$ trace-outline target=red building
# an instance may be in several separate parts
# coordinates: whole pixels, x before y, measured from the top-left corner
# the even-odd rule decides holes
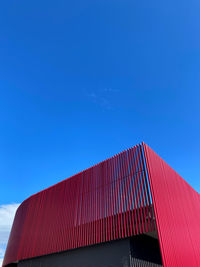
[[[3,266],[33,267],[38,266],[83,266],[154,266],[177,267],[200,267],[200,195],[151,149],[146,144],[142,143],[96,165],[26,199],[17,210],[6,251]]]

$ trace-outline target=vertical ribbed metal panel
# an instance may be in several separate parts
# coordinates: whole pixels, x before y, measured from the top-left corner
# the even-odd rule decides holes
[[[96,165],[37,194],[24,201],[17,211],[8,244],[4,261],[4,265],[15,261],[67,250],[117,239],[125,238],[129,236],[150,232],[155,230],[152,207],[150,190],[148,186],[149,181],[146,174],[145,163],[142,146],[138,145]]]
[[[146,160],[149,179],[152,195],[155,215],[161,252],[164,266],[167,267],[200,267],[200,207],[199,194],[186,182],[166,163],[151,149],[146,145],[144,143],[144,151]]]

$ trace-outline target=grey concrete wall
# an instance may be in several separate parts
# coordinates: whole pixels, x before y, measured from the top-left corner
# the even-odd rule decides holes
[[[130,267],[130,243],[128,239],[117,241],[102,244],[89,247],[81,248],[75,250],[69,251],[62,253],[40,257],[31,260],[27,260],[19,263],[17,267],[107,267],[105,266],[112,267]]]
[[[45,256],[27,260],[19,262],[17,267],[131,267],[135,266],[140,267],[153,267],[162,266],[161,261],[159,249],[158,241],[150,237],[143,236],[140,236],[129,239],[126,239],[114,241],[89,247],[86,247],[64,252]]]

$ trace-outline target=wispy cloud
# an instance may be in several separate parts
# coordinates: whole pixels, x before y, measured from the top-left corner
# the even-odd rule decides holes
[[[18,203],[13,203],[15,204],[0,205],[0,267],[2,264],[4,255],[8,239],[11,228],[16,210],[17,209],[19,205]]]
[[[103,91],[107,92],[111,92],[116,93],[114,92],[119,92],[119,90],[117,89],[112,88],[108,87],[109,88],[104,88]]]
[[[84,90],[86,94],[92,101],[93,102],[97,104],[102,107],[102,108],[107,110],[112,109],[113,105],[113,94],[114,94],[120,91],[118,89],[114,89],[109,87],[105,87],[105,88],[93,90]]]

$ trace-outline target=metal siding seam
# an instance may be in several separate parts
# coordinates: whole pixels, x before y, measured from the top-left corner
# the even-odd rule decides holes
[[[80,234],[79,240],[80,246],[83,246],[83,210],[84,206],[83,206],[84,204],[83,203],[84,187],[83,189],[84,185],[83,176],[83,171],[81,174],[81,191],[80,206],[80,212],[79,227],[79,236]]]
[[[84,215],[85,213],[84,220],[84,230],[85,234],[84,241],[84,246],[88,246],[88,174],[86,169],[84,176],[85,186],[85,198],[84,200],[85,204],[85,208]]]
[[[108,221],[109,217],[108,213],[109,207],[108,192],[108,178],[107,171],[108,173],[107,165],[108,163],[106,159],[105,164],[105,241],[106,243],[109,239],[108,238]]]
[[[120,238],[121,237],[120,232],[120,227],[119,229],[120,221],[118,206],[118,203],[117,205],[118,201],[117,192],[116,187],[117,189],[116,182],[117,184],[114,168],[114,156],[112,159],[112,169],[113,183],[114,199],[115,212],[114,214],[115,224],[115,228],[116,238]]]
[[[117,174],[118,172],[118,185],[119,191],[120,207],[120,212],[121,224],[122,238],[126,237],[125,236],[124,219],[124,214],[123,216],[124,208],[123,202],[122,195],[123,197],[122,184],[122,180],[120,164],[120,154],[118,154],[116,158],[116,167],[118,171]]]
[[[84,187],[83,182],[83,171],[81,174],[81,195],[80,210],[80,214],[79,227],[80,239],[79,237],[80,242],[80,246],[83,246],[83,229],[82,231],[83,225],[83,219],[82,215],[83,207],[83,185]]]
[[[56,211],[56,215],[55,220],[56,218],[55,225],[55,237],[56,241],[54,250],[57,251],[59,251],[60,247],[60,228],[61,220],[60,216],[61,217],[60,213],[57,212],[57,209]],[[61,207],[60,206],[61,202],[61,185],[60,183],[57,187],[57,195],[56,193],[57,197],[56,197],[57,199],[57,206]]]
[[[98,186],[99,202],[99,221],[98,219],[99,225],[99,243],[101,243],[102,234],[102,230],[101,217],[101,196],[102,198],[101,193],[101,167],[99,163],[98,168],[99,166],[98,177]]]
[[[137,182],[136,171],[134,161],[134,153],[133,155],[134,148],[131,148],[130,153],[131,164],[132,170],[132,177],[134,185],[134,190],[136,203],[136,207],[135,207],[137,214],[137,218],[139,229],[139,233],[142,233],[141,223],[140,212],[140,202],[138,193]]]
[[[93,244],[97,243],[96,242],[95,237],[96,228],[95,227],[96,218],[95,220],[96,216],[96,190],[95,175],[95,171],[96,165],[95,168],[92,169],[93,185],[93,195],[92,202],[93,206],[92,219],[92,226],[93,240]]]
[[[82,226],[83,236],[83,241],[82,246],[85,246],[86,234],[85,223],[86,225],[86,181],[85,172],[87,171],[84,171],[83,174],[83,210],[82,212],[83,220],[82,224],[83,228]]]
[[[88,246],[88,174],[86,170],[85,175],[85,183],[86,187],[85,196],[85,226],[84,224],[85,230],[85,239],[84,246]]]
[[[113,227],[112,229],[113,233],[113,237],[115,240],[118,236],[118,233],[116,231],[116,222],[117,216],[115,216],[116,211],[115,198],[116,200],[115,189],[115,182],[113,174],[113,158],[111,158],[110,163],[110,172],[111,178],[112,184],[111,182],[112,198],[112,208],[113,212],[112,214]]]
[[[93,185],[93,201],[92,199],[93,206],[92,225],[93,240],[93,244],[97,243],[96,242],[95,237],[96,228],[95,227],[96,209],[96,197],[95,199],[96,194],[96,190],[95,175],[95,170],[96,166],[92,169]]]
[[[87,224],[87,244],[90,245],[91,245],[91,179],[90,170],[89,168],[87,172],[88,174],[88,209]]]
[[[91,188],[90,203],[91,212],[90,215],[90,244],[94,244],[94,226],[93,228],[94,224],[94,183],[93,168],[92,168],[90,173],[91,183]]]
[[[71,203],[71,247],[73,250],[74,246],[74,210],[75,210],[73,205],[72,204],[72,203],[76,202],[74,200],[75,195],[74,197],[73,186],[73,181],[71,178],[71,184],[70,188],[71,198],[70,196]]]
[[[118,188],[119,192],[120,206],[120,215],[121,221],[120,219],[121,226],[122,238],[126,237],[125,236],[124,222],[123,218],[124,220],[123,212],[124,208],[123,204],[122,195],[123,194],[122,191],[122,179],[120,170],[119,157],[120,157],[118,153],[116,160],[117,160],[116,164],[117,162],[116,166],[118,171]]]
[[[136,236],[139,232],[139,228],[137,220],[136,201],[136,196],[134,192],[134,186],[132,176],[131,160],[130,157],[130,150],[127,150],[127,156],[128,172],[130,187],[130,192],[131,204],[132,210],[131,210],[133,226],[134,228],[134,234],[136,234]]]
[[[144,189],[143,177],[143,173],[142,173],[143,171],[141,163],[139,156],[140,150],[139,152],[139,148],[137,145],[136,154],[136,158],[138,169],[138,174],[140,183],[141,191],[142,200],[143,206],[143,214],[144,220],[145,232],[148,232],[148,227],[147,223],[146,216],[148,216],[148,213],[146,211],[146,205]]]
[[[154,192],[152,186],[151,177],[151,173],[149,164],[149,159],[146,145],[143,143],[142,145],[143,147],[145,158],[146,165],[148,173],[150,187],[152,198],[152,203],[154,211],[154,214],[155,212],[156,216],[158,216],[156,206],[154,204],[155,199]],[[160,238],[158,238],[161,250],[161,253],[163,264],[164,267],[168,266],[166,264],[165,256],[163,252],[163,249],[162,238],[160,234],[160,230],[159,221],[158,223],[156,219],[156,224],[158,231],[158,237]]]
[[[67,200],[68,202],[68,214],[69,218],[68,223],[68,228],[69,238],[68,242],[69,240],[68,245],[69,243],[68,247],[71,248],[71,207],[70,202],[71,194],[70,185],[70,181],[69,179],[68,190]]]
[[[80,188],[80,184],[79,182],[77,186],[77,180],[79,180],[79,176],[77,176],[77,179],[75,181],[75,190],[77,191],[76,202],[76,206],[75,211],[76,209],[75,226],[75,248],[79,247],[78,246],[78,220],[79,208],[79,204]]]
[[[132,202],[134,205],[134,210],[133,208],[132,214],[134,214],[134,222],[136,223],[134,223],[136,230],[136,234],[139,234],[139,220],[137,218],[137,211],[138,213],[137,204],[137,199],[136,201],[137,196],[134,190],[135,190],[135,185],[133,177],[133,173],[131,172],[133,172],[132,168],[133,168],[132,164],[131,155],[131,149],[130,149],[126,152],[128,152],[129,166],[129,170],[131,186],[132,194],[131,193],[132,198]]]
[[[110,240],[108,238],[108,217],[109,219],[108,211],[109,207],[108,194],[108,183],[107,170],[107,166],[108,162],[106,160],[105,163],[105,204],[104,202],[105,208],[105,219],[104,217],[105,223],[105,241],[106,241]]]
[[[147,198],[148,215],[149,223],[149,231],[151,231],[155,230],[153,219],[152,205],[151,202],[150,196],[151,192],[149,192],[149,188],[147,183],[147,179],[148,179],[146,171],[145,160],[143,152],[143,148],[141,144],[140,143],[140,148],[141,158],[143,166],[144,171],[143,175],[146,192]],[[149,217],[149,213],[150,211],[150,215]]]
[[[105,240],[104,238],[105,236],[104,218],[104,213],[105,205],[104,207],[105,194],[104,179],[105,178],[104,175],[104,161],[101,165],[102,169],[101,170],[101,193],[102,197],[101,206],[101,212],[102,216],[101,214],[102,230],[102,241],[100,242],[104,242]]]
[[[56,237],[55,233],[56,221],[56,209],[55,207],[56,195],[58,188],[59,187],[54,187],[53,198],[54,199],[53,206],[54,215],[53,222],[53,238],[52,251],[55,251],[56,249]]]
[[[109,161],[109,168],[110,182],[111,198],[111,214],[110,212],[112,227],[110,227],[111,235],[111,240],[115,239],[116,238],[115,229],[115,219],[114,214],[115,210],[114,201],[114,183],[112,175],[112,157]]]
[[[125,206],[126,222],[127,232],[127,236],[131,236],[132,234],[132,230],[131,232],[132,227],[130,227],[131,225],[130,207],[130,205],[129,196],[127,180],[128,179],[126,171],[125,156],[125,152],[123,152],[122,155],[122,168],[124,180],[124,188],[125,192],[124,196]]]
[[[86,190],[85,197],[86,197],[85,202],[85,208],[86,206],[85,213],[85,245],[88,246],[88,208],[89,210],[88,201],[89,197],[88,186],[89,183],[88,178],[88,170],[87,172],[86,170],[85,175]]]
[[[74,204],[72,208],[71,207],[72,213],[72,249],[74,249],[74,243],[75,239],[74,238],[75,222],[75,209]],[[74,182],[72,178],[71,182],[72,180],[71,185],[71,201],[72,199],[71,203],[76,203],[75,195],[76,197],[74,190]]]
[[[100,177],[99,175],[100,183],[100,241],[102,244],[103,238],[103,231],[102,216],[102,212],[103,206],[102,208],[103,196],[102,179],[102,164],[99,165],[100,169]]]
[[[65,217],[64,216],[65,220],[64,219],[65,227],[65,233],[66,234],[65,245],[64,243],[66,251],[68,248],[69,250],[69,232],[68,217],[69,219],[68,212],[68,180],[65,185],[65,194],[64,198],[65,200],[65,204],[66,212],[64,213]]]
[[[104,232],[103,239],[104,243],[106,241],[107,233],[107,218],[106,220],[107,216],[107,196],[106,185],[107,187],[106,182],[106,161],[104,161],[103,168],[104,166],[103,174],[104,178],[103,185],[103,196],[104,194],[103,203],[103,224]]]
[[[102,162],[101,167],[101,194],[102,198],[101,201],[101,214],[102,230],[102,241],[100,242],[104,242],[105,241],[104,239],[105,235],[104,220],[104,200],[105,196],[104,192],[105,194],[104,181],[104,162]]]
[[[98,229],[97,224],[97,220],[98,214],[97,216],[98,211],[98,207],[97,202],[98,202],[97,193],[97,164],[95,167],[95,245],[98,241],[97,240],[97,233]]]
[[[84,235],[83,242],[83,246],[87,245],[86,244],[87,233],[86,232],[86,213],[87,205],[86,198],[87,198],[86,194],[87,190],[86,192],[87,188],[86,190],[87,186],[86,177],[86,170],[84,173],[84,196],[83,200],[84,198],[83,204],[84,202],[84,214],[83,218],[84,216],[83,223],[83,231]]]
[[[127,209],[126,194],[125,183],[126,177],[124,176],[123,167],[123,153],[120,153],[119,156],[119,160],[120,164],[119,164],[121,180],[121,187],[122,197],[123,209],[122,213],[124,224],[123,223],[124,233],[124,237],[127,237],[129,232],[127,228],[128,223],[127,222]]]
[[[171,257],[168,257],[168,264],[169,266],[169,261],[171,261],[170,265],[170,267],[172,262],[172,264],[177,266],[178,264],[177,262],[178,258],[177,260],[177,255],[175,253],[175,248],[173,243],[169,242],[168,243],[168,250],[167,248],[168,252],[170,247],[174,247],[173,251],[173,255],[175,256]],[[161,160],[159,160],[159,164],[161,168],[160,167],[161,172],[161,176],[164,178],[163,181],[163,185],[165,192],[168,191],[168,196],[170,193],[171,192],[167,189],[169,189],[167,183],[166,184],[165,172],[163,168]],[[171,209],[173,208],[173,204],[172,206],[169,200],[168,202],[169,198],[168,197],[167,201],[167,205],[171,207]],[[175,219],[176,215],[174,217],[173,212],[172,210],[171,212],[170,211],[173,220]],[[173,229],[170,234],[171,236],[172,234],[173,231],[173,234],[176,234]],[[165,221],[167,221],[167,213],[166,211]],[[176,189],[176,184],[174,184],[174,189]],[[182,267],[184,263],[182,262],[181,265]],[[180,211],[181,209],[181,204],[180,206]],[[162,189],[162,193],[164,192]],[[166,206],[165,204],[164,206]],[[180,260],[182,261],[182,259]]]
[[[113,229],[114,239],[117,238],[118,238],[118,232],[116,230],[117,221],[116,223],[118,216],[116,215],[115,217],[115,214],[117,214],[116,201],[115,186],[115,182],[113,172],[113,157],[112,157],[110,162],[111,164],[111,174],[112,186],[112,190],[113,202],[112,200],[113,208]]]
[[[101,164],[99,164],[99,215],[100,231],[100,244],[102,241],[102,178],[101,180],[102,171]]]
[[[100,210],[99,212],[100,207],[99,203],[100,199],[99,192],[99,165],[97,165],[97,243],[100,243],[100,222],[99,224],[100,220],[99,222],[100,216]]]
[[[53,189],[51,189],[51,205],[50,210],[51,208],[51,215],[49,212],[49,217],[50,231],[49,230],[50,234],[50,238],[49,236],[50,242],[50,251],[52,254],[53,250],[53,220],[51,218],[52,211],[53,201]],[[48,248],[48,244],[46,244],[47,246]]]
[[[46,247],[47,233],[47,229],[45,229],[45,224],[44,222],[46,222],[46,218],[48,213],[48,209],[46,207],[45,209],[43,215],[44,216],[43,219],[44,217],[43,222],[43,229],[40,230],[43,230],[43,248],[42,253],[46,253],[47,250]],[[46,202],[47,198],[47,191],[44,191],[44,198],[43,202],[44,200],[44,205],[46,204],[47,207],[48,204]]]
[[[107,165],[108,163],[106,159],[105,164],[105,168],[104,173],[105,177],[104,184],[104,192],[105,196],[104,205],[105,205],[104,210],[104,217],[105,233],[105,237],[104,242],[107,242],[108,240],[108,218],[109,220],[108,213],[109,208],[108,191],[108,179],[107,170],[108,172]]]
[[[145,226],[146,224],[146,232],[151,231],[150,224],[148,208],[147,194],[144,180],[144,165],[142,161],[142,157],[141,153],[140,146],[138,146],[138,160],[140,168],[140,174],[142,186],[143,193],[145,206],[144,205],[145,211],[145,215],[146,221]]]
[[[85,180],[85,170],[83,173],[83,198],[82,205],[83,203],[82,214],[82,246],[85,246],[85,211],[86,207],[85,198],[85,190],[86,192],[85,187],[86,187]]]
[[[93,244],[94,244],[93,239],[93,221],[94,223],[93,216],[93,194],[94,190],[93,186],[94,186],[93,174],[92,170],[93,170],[91,167],[90,172],[90,245]]]
[[[112,200],[111,189],[110,174],[110,160],[108,160],[107,163],[107,171],[108,187],[108,239],[106,240],[110,241],[108,240],[112,240],[112,230],[111,232],[112,226],[111,227],[112,222],[111,209]]]
[[[113,161],[114,167],[113,165],[114,169],[114,173],[115,185],[116,203],[117,210],[118,220],[118,225],[117,229],[118,229],[119,238],[123,237],[122,236],[121,229],[121,225],[120,221],[121,217],[120,215],[119,198],[118,183],[118,178],[116,168],[116,156],[114,156]]]
[[[28,207],[28,200],[27,200],[21,204],[18,208],[16,212],[14,220],[17,223],[13,224],[8,242],[8,246],[6,250],[6,253],[9,253],[8,248],[10,244],[11,240],[11,237],[14,232],[14,235],[16,231],[20,234],[18,237],[19,243],[18,247],[17,249],[16,247],[14,252],[13,249],[14,245],[10,250],[11,254],[17,256],[15,256],[17,260],[22,258],[23,254],[22,249],[23,251],[23,246],[25,237],[25,233],[26,225],[25,223],[27,218],[27,213],[29,212]],[[10,255],[8,255],[8,259],[10,260]],[[19,238],[21,235],[21,241]],[[20,218],[20,213],[21,215],[21,221]],[[4,257],[4,261],[6,260]],[[15,242],[17,241],[15,240],[14,240]]]
[[[96,164],[94,171],[95,169],[95,219],[94,217],[95,221],[95,225],[94,223],[95,229],[94,228],[95,237],[95,243],[97,243],[97,209],[98,211],[97,206],[97,174],[96,176],[97,170],[97,166]]]
[[[100,192],[99,177],[99,163],[97,166],[97,187],[98,201],[98,205],[97,203],[98,207],[98,214],[97,218],[98,228],[97,235],[98,239],[98,243],[100,243],[100,230],[101,232],[100,223]]]
[[[27,216],[28,211],[29,213],[28,204],[28,200],[25,200],[18,208],[15,215],[14,222],[13,227],[12,225],[10,236],[8,242],[8,243],[5,254],[6,254],[6,258],[4,258],[3,264],[4,264],[10,261],[12,257],[11,258],[10,254],[15,255],[15,257],[17,260],[22,258],[23,252],[23,246],[25,235],[25,228],[26,230],[25,224]],[[24,224],[23,222],[24,227],[22,227],[20,235],[21,235],[21,239],[19,239],[19,243],[17,248],[15,248],[15,252],[14,253],[13,248],[14,246],[10,248],[11,238],[13,234],[15,238],[12,243],[16,242],[15,232],[18,231],[20,232],[19,228],[20,222],[20,221],[24,220]],[[23,213],[25,206],[26,208],[26,214],[27,215],[23,216]]]
[[[87,245],[91,244],[90,243],[90,172],[89,170],[87,171],[88,175],[88,187],[87,202]]]
[[[138,194],[139,209],[140,221],[142,228],[142,233],[144,233],[145,232],[144,227],[143,219],[143,215],[142,211],[143,207],[142,207],[143,205],[141,195],[139,183],[139,178],[138,171],[139,173],[136,159],[136,149],[138,148],[134,147],[133,152],[133,162],[134,162],[133,164],[135,172],[136,186]]]
[[[123,184],[123,191],[124,207],[124,211],[125,223],[126,233],[126,237],[129,237],[130,235],[130,218],[129,209],[130,209],[128,193],[127,182],[127,177],[125,171],[125,155],[124,157],[125,152],[121,153],[121,166],[123,181],[122,186]]]
[[[27,199],[27,207],[28,205],[27,209],[28,213],[27,211],[26,222],[26,223],[24,227],[23,234],[24,239],[27,235],[26,233],[28,230],[28,229],[27,225],[31,223],[29,221],[29,213],[31,213],[32,209],[31,210],[32,206],[30,202],[30,199]],[[25,247],[23,243],[23,247],[21,251],[22,254],[20,256],[21,259],[24,259],[26,257],[26,253],[27,247],[26,245]],[[30,225],[30,229],[31,229],[31,225]]]
[[[111,191],[110,176],[110,168],[109,164],[110,162],[108,159],[107,164],[107,172],[108,188],[108,237],[107,241],[113,240],[112,239],[111,228],[112,228],[111,224],[112,224],[111,207]]]
[[[141,172],[140,169],[138,162],[137,152],[138,148],[136,145],[134,155],[135,160],[136,172],[137,181],[139,193],[140,199],[140,210],[142,225],[143,233],[145,233],[145,224],[146,220],[144,220],[145,216],[145,210],[143,197],[142,188],[140,172]]]
[[[68,189],[68,184],[70,183],[67,183],[65,189],[66,193],[65,191],[65,203],[66,207],[65,220],[65,227],[66,239],[65,248],[68,249],[69,249],[69,224],[68,219],[69,221],[69,216],[68,211],[69,213],[68,204],[68,194],[69,196]]]
[[[53,214],[53,219],[51,219],[51,252],[53,252],[54,248],[54,241],[55,243],[54,236],[54,218],[55,220],[54,215],[55,217],[54,210],[54,190],[52,190],[52,207],[51,214]]]
[[[128,165],[128,161],[127,156],[128,158],[127,149],[125,152],[125,174],[127,181],[127,186],[128,190],[127,192],[128,204],[129,218],[130,234],[131,236],[135,234],[136,233],[135,229],[133,209],[133,205],[131,195],[131,185],[129,172]]]
[[[91,240],[92,234],[92,220],[91,216],[92,210],[92,200],[91,202],[92,194],[92,182],[91,173],[91,169],[88,170],[89,176],[89,220],[88,218],[89,222],[89,226],[88,235],[89,242],[88,242],[90,246],[92,244]]]
[[[40,205],[39,211],[40,213],[40,221],[43,222],[44,214],[43,216],[44,204],[44,198],[45,194],[46,193],[42,192],[40,198],[40,202],[41,200]],[[37,242],[37,252],[36,250],[35,255],[38,255],[41,251],[42,253],[43,241],[44,243],[43,235],[40,235],[40,242]],[[39,226],[39,231],[42,232],[42,229],[44,231],[43,223],[42,222]],[[38,237],[39,239],[39,236]]]
[[[60,251],[63,251],[64,247],[64,233],[63,235],[64,231],[64,215],[63,217],[64,211],[64,197],[63,197],[65,193],[65,183],[63,182],[61,189],[61,194],[60,192],[61,197],[60,210],[61,208],[60,212],[61,216],[60,221]]]
[[[98,180],[97,171],[98,165],[96,165],[95,170],[95,243],[98,243]]]
[[[72,242],[73,240],[72,244],[72,248],[75,248],[75,227],[76,211],[76,207],[74,208],[72,208],[73,214],[73,222],[72,220],[73,226],[73,230],[72,235],[73,239]],[[72,178],[72,196],[73,202],[71,203],[76,203],[76,196],[77,190],[75,190],[74,178],[73,180]]]
[[[105,165],[104,167],[105,163],[105,160],[102,164],[102,242],[105,242],[105,172],[104,174],[105,167],[104,169]]]
[[[26,259],[28,257],[32,257],[32,251],[33,247],[31,246],[31,242],[33,239],[33,231],[34,231],[33,229],[35,221],[35,211],[36,213],[35,206],[35,198],[33,198],[32,201],[29,201],[29,205],[30,204],[32,208],[29,210],[32,210],[32,214],[31,212],[30,215],[29,219],[30,223],[28,224],[32,225],[31,226],[29,230],[30,231],[27,239],[26,242],[27,246],[26,244],[25,255]],[[34,223],[31,224],[31,221],[32,222]]]
[[[110,236],[110,240],[113,240],[114,236],[113,235],[113,229],[114,221],[113,223],[114,218],[113,213],[113,203],[112,188],[111,173],[111,168],[110,166],[111,162],[109,158],[108,163],[108,169],[109,185],[109,193],[110,191],[109,198],[109,228]]]

